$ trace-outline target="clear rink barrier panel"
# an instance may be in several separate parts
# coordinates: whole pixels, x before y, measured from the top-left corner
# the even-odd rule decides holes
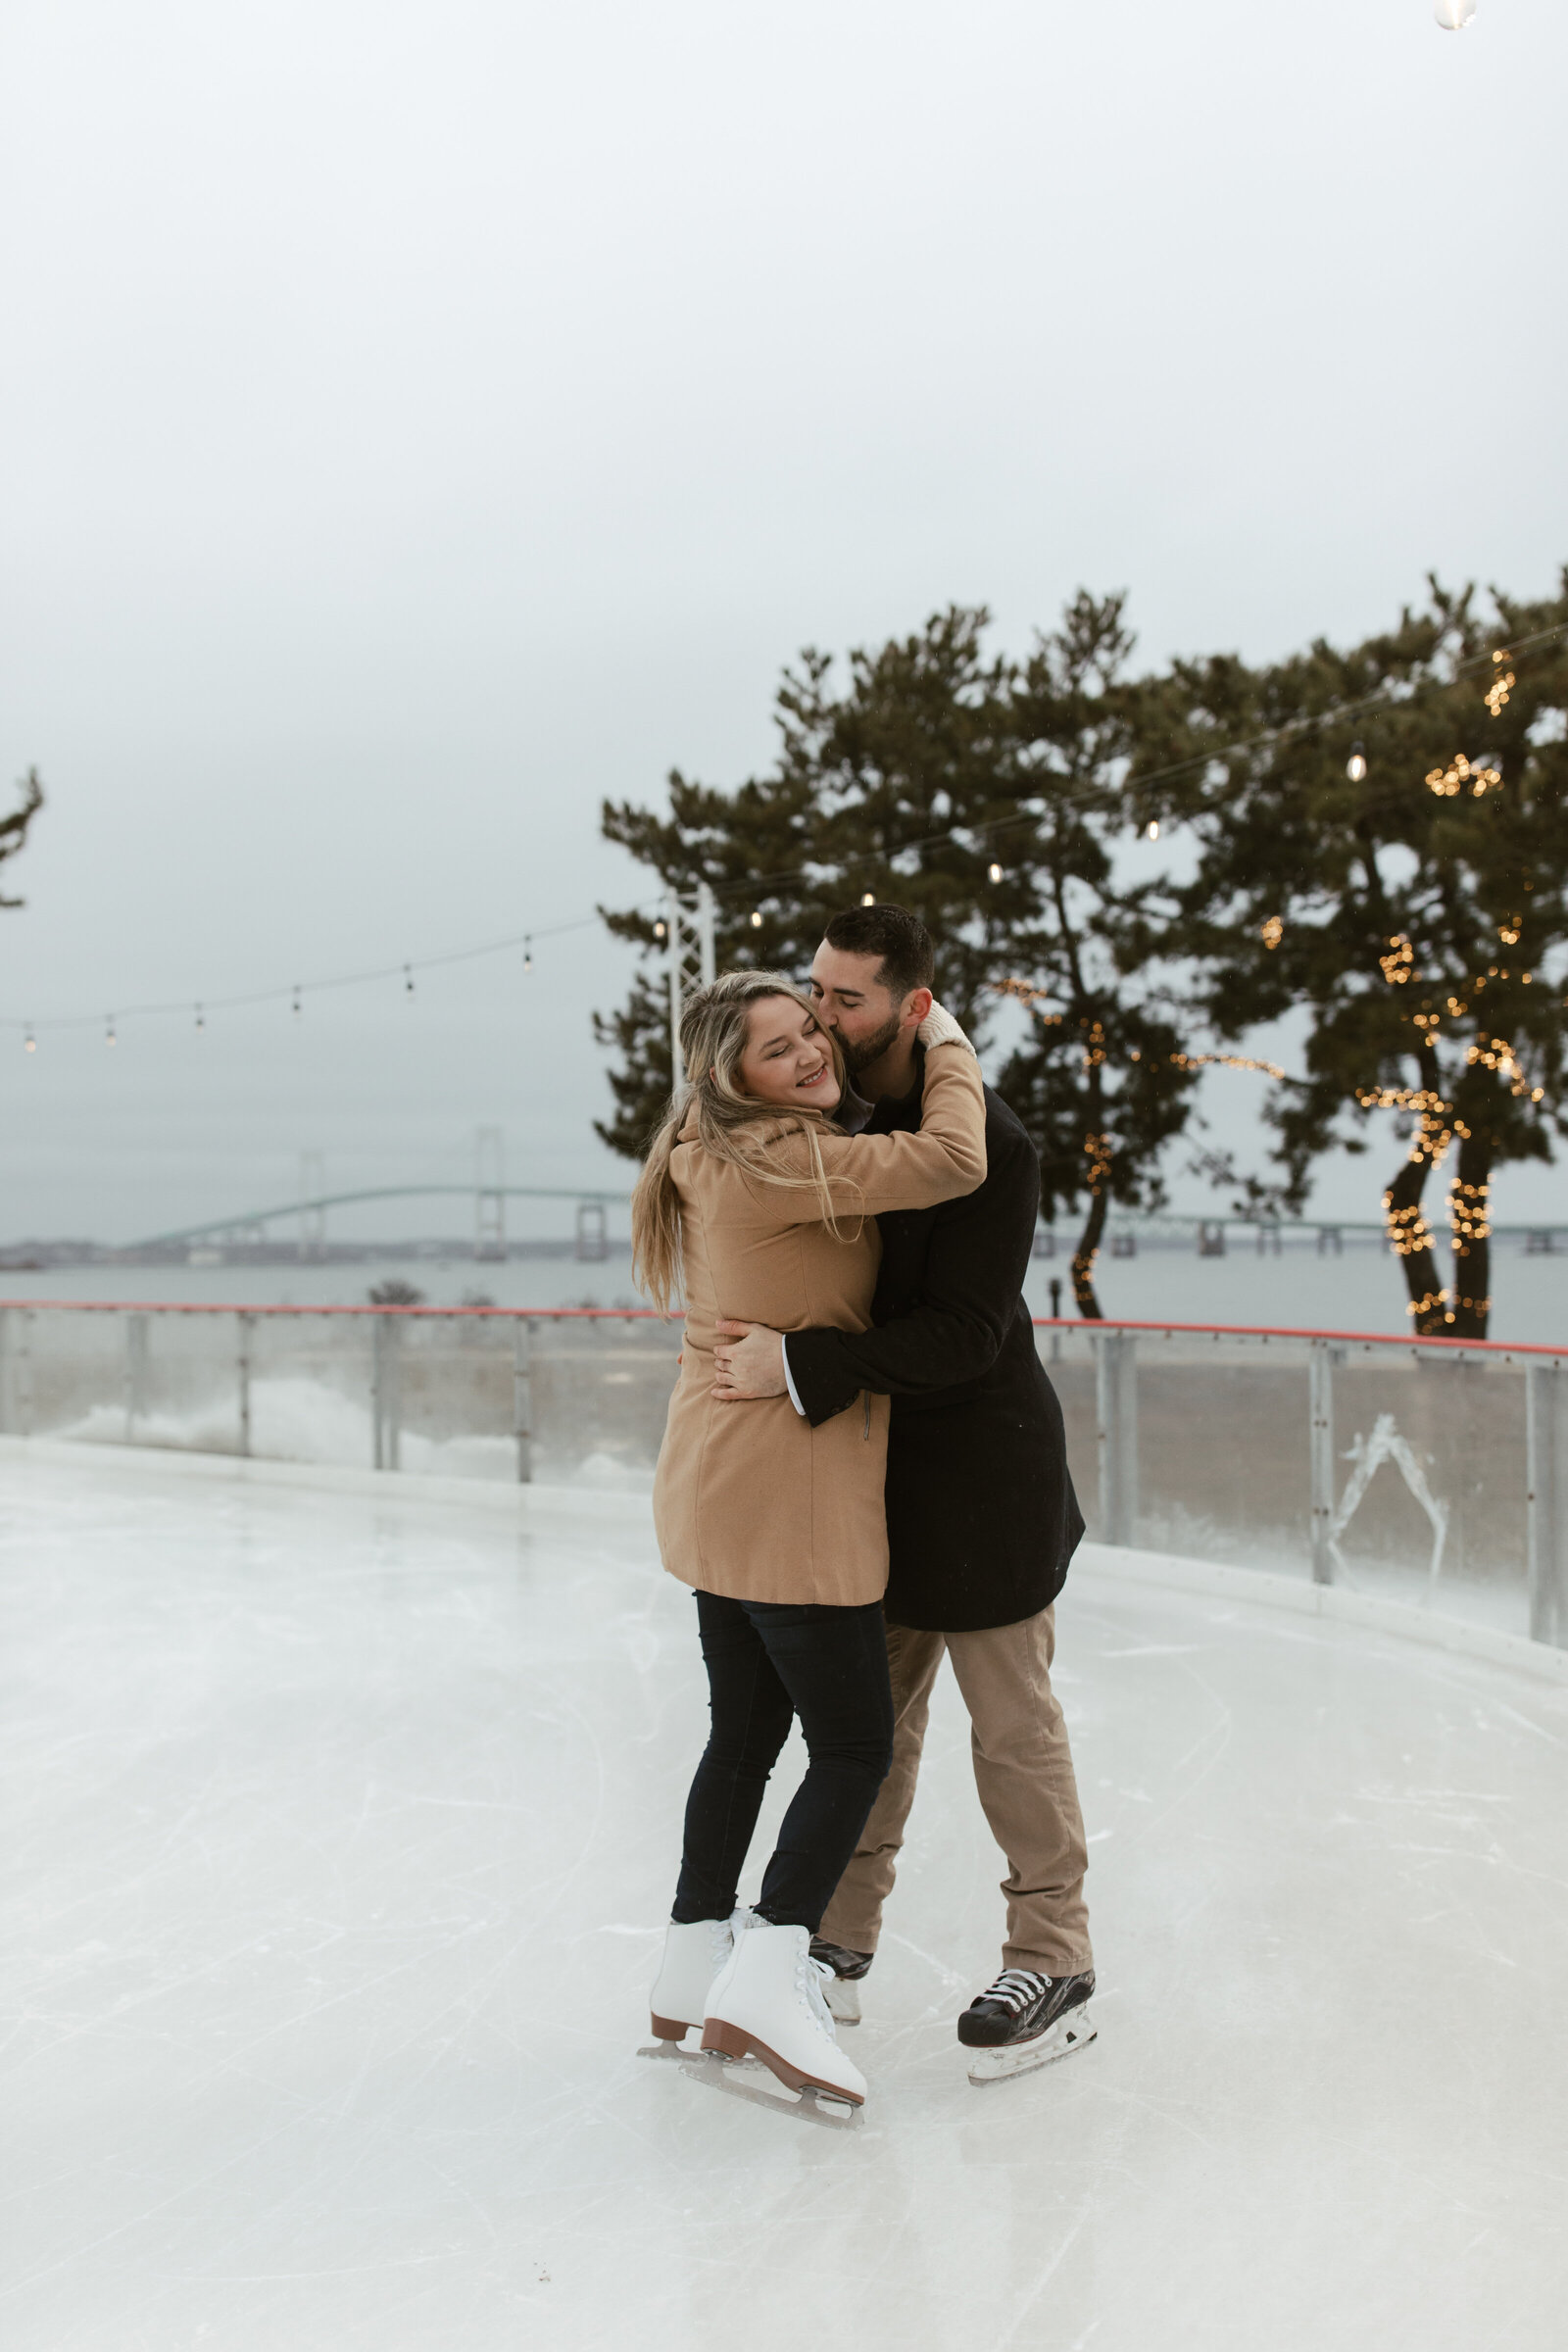
[[[1036,1340],[1064,1408],[1069,1453],[1090,1536],[1107,1544],[1282,1573],[1415,1603],[1486,1627],[1568,1647],[1568,1348],[1192,1326],[1040,1321]],[[13,1302],[0,1305],[0,1434],[512,1482],[646,1490],[651,1482],[682,1333],[648,1309],[178,1307]]]

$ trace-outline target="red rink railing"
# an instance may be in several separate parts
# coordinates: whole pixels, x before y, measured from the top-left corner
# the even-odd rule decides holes
[[[193,1317],[245,1315],[260,1318],[399,1318],[435,1321],[459,1319],[570,1323],[682,1322],[680,1311],[663,1314],[652,1307],[532,1306],[285,1302],[194,1302],[160,1300],[0,1298],[0,1313],[9,1309],[91,1314],[139,1313]],[[1560,1346],[1384,1332],[1349,1331],[1315,1327],[1231,1325],[1156,1320],[1033,1316],[1034,1328],[1081,1336],[1119,1331],[1159,1336],[1319,1342],[1366,1347],[1389,1347],[1483,1353],[1503,1359],[1519,1355],[1568,1361],[1568,1340]]]
[[[1063,1372],[1078,1471],[1092,1446],[1100,1541],[1174,1544],[1169,1526],[1211,1526],[1213,1539],[1306,1549],[1314,1582],[1329,1585],[1348,1572],[1341,1541],[1379,1466],[1392,1462],[1432,1529],[1426,1597],[1447,1604],[1454,1551],[1492,1579],[1518,1578],[1522,1532],[1530,1633],[1568,1649],[1568,1341],[1561,1346],[1384,1332],[1111,1318],[1033,1317],[1045,1355]],[[683,1318],[647,1307],[286,1303],[0,1298],[0,1432],[250,1455],[257,1437],[275,1459],[370,1460],[376,1469],[399,1470],[405,1457],[484,1460],[476,1475],[503,1475],[485,1449],[505,1439],[508,1477],[533,1479],[536,1376],[543,1376],[548,1453],[574,1461],[607,1445],[643,1476],[659,1444],[666,1364]],[[645,1326],[648,1338],[612,1371],[594,1346],[568,1348],[567,1331]],[[65,1332],[98,1318],[124,1323],[122,1349],[70,1345]],[[1412,1371],[1446,1362],[1483,1382],[1476,1390],[1409,1381]],[[316,1326],[320,1342],[289,1349],[279,1327]],[[473,1327],[473,1346],[441,1350],[440,1328]],[[190,1331],[190,1346],[153,1345],[152,1332],[178,1324]],[[278,1383],[293,1384],[295,1421],[281,1421]],[[1148,1374],[1145,1443],[1139,1435],[1139,1368]],[[1309,1494],[1309,1539],[1299,1516],[1302,1467]],[[1259,1381],[1248,1383],[1235,1351],[1257,1362]],[[1189,1396],[1169,1385],[1178,1373],[1194,1383]],[[1278,1362],[1265,1381],[1261,1357],[1271,1348]],[[1396,1378],[1366,1385],[1379,1364]]]

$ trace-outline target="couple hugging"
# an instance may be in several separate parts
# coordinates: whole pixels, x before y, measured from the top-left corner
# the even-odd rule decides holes
[[[711,1732],[690,1790],[672,1919],[651,2002],[654,2034],[672,2041],[701,2027],[704,2049],[759,2059],[788,2085],[861,2104],[867,2084],[837,2041],[836,2024],[857,2019],[915,1787],[932,1688],[946,1649],[970,1715],[975,1781],[988,1823],[1008,1863],[1003,1972],[956,2021],[976,2081],[1063,2055],[1093,2038],[1084,1836],[1066,1730],[1051,1685],[1054,1603],[1083,1526],[1066,1463],[1061,1411],[1039,1359],[1021,1291],[1039,1206],[1039,1162],[1023,1128],[983,1081],[968,1039],[932,996],[933,943],[903,907],[872,905],[835,916],[813,960],[808,994],[780,973],[731,971],[689,1000],[680,1026],[686,1080],[656,1138],[633,1200],[634,1254],[642,1285],[662,1306],[682,1295],[686,1340],[655,1480],[655,1518],[664,1567],[693,1589],[710,1697]],[[737,1908],[737,1886],[769,1775],[796,1716],[809,1756],[752,1909]]]

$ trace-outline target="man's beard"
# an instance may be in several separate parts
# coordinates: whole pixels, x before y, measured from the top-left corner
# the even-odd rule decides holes
[[[902,1023],[900,1015],[895,1012],[886,1023],[869,1036],[854,1043],[839,1032],[839,1044],[851,1076],[858,1074],[882,1057],[900,1034]]]

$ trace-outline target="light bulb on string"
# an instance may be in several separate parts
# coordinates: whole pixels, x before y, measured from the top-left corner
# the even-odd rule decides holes
[[[1004,869],[1000,862],[993,861],[987,867],[988,878],[993,884],[1000,883],[1004,877]]]
[[[1347,762],[1346,772],[1348,779],[1354,784],[1363,781],[1368,771],[1368,765],[1362,743],[1358,741],[1353,744],[1349,758]]]
[[[1158,818],[1151,818],[1145,829],[1145,838],[1152,842],[1158,841],[1160,829]]]
[[[415,983],[411,964],[406,964],[404,968],[405,976],[405,991],[407,995],[412,997],[415,993]]]
[[[106,1045],[112,1048],[117,1046],[118,1040],[115,1017],[112,1013],[107,1016],[106,1033]]]
[[[525,937],[523,951],[523,967],[524,973],[531,973],[533,966],[531,944],[531,935]]]
[[[292,997],[292,1011],[297,1017],[302,1011],[302,1001],[300,985],[296,983],[293,988]]]
[[[204,1031],[206,1023],[203,1005],[199,1003],[194,1006],[194,1027],[199,1032]]]
[[[875,904],[874,894],[868,891],[861,894],[860,906],[868,907]]]
[[[653,934],[656,941],[663,941],[666,936],[666,924],[661,919],[656,921],[653,927]]]
[[[1434,13],[1436,21],[1442,28],[1452,31],[1464,30],[1473,23],[1476,13],[1476,0],[1437,0]]]
[[[763,916],[760,909],[753,909],[749,918],[751,927],[755,929],[761,929],[763,921]]]
[[[29,1024],[25,1032],[24,1048],[25,1053],[32,1054],[36,1052],[36,1040]]]

